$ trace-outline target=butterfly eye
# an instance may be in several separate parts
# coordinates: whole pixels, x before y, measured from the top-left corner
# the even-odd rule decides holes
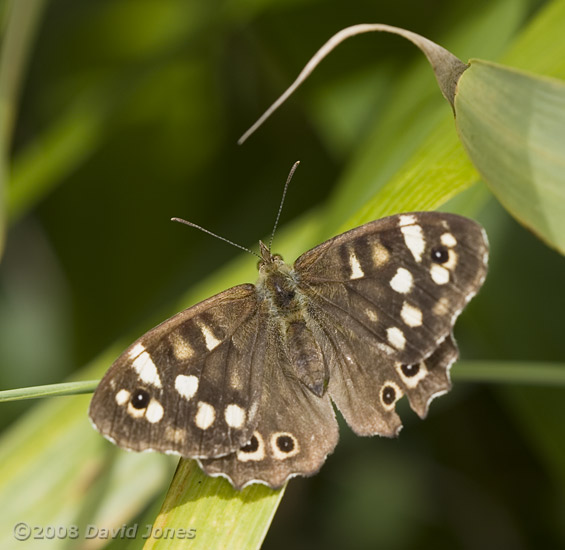
[[[435,263],[442,264],[447,262],[449,258],[449,254],[447,248],[444,246],[439,246],[431,249],[431,260]]]
[[[295,436],[288,432],[275,432],[271,437],[270,442],[273,455],[276,459],[283,460],[296,456],[299,452],[299,447],[298,442]]]
[[[147,407],[149,403],[150,399],[150,395],[146,390],[142,389],[136,389],[133,393],[131,399],[131,405],[136,409],[143,409]]]
[[[417,375],[420,369],[419,365],[417,364],[403,364],[401,367],[402,373],[407,377],[412,377]]]
[[[277,437],[276,444],[279,450],[283,452],[288,453],[294,450],[295,445],[293,438],[287,435],[282,435]]]
[[[383,404],[387,410],[391,410],[395,403],[398,398],[401,397],[401,393],[399,389],[396,385],[391,382],[387,382],[384,386],[381,393],[381,399]]]
[[[388,386],[384,388],[382,396],[385,403],[386,404],[392,404],[394,401],[396,396],[396,392],[392,386]]]
[[[249,442],[240,449],[242,452],[247,453],[252,453],[257,451],[259,447],[259,443],[256,436],[254,435],[253,435]]]

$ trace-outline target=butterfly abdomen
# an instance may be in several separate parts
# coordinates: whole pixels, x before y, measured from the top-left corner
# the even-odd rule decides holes
[[[316,339],[304,320],[298,320],[288,324],[285,336],[285,342],[288,359],[294,371],[295,376],[311,391],[318,397],[322,397],[326,389],[329,377],[329,373],[320,347]]]

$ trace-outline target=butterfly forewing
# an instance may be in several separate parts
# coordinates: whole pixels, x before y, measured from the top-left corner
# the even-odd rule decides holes
[[[369,341],[392,359],[405,363],[415,363],[430,355],[441,341],[450,333],[455,319],[465,305],[476,293],[486,276],[488,248],[482,228],[471,220],[450,214],[425,212],[393,216],[369,223],[340,235],[302,255],[295,264],[300,286],[313,304],[335,320],[336,325],[343,326],[363,340]]]
[[[265,348],[265,335],[262,330],[254,285],[242,285],[228,290],[178,314],[147,333],[125,351],[103,378],[91,402],[90,417],[101,433],[122,447],[135,450],[151,449],[194,457],[220,456],[236,450],[250,438],[256,423],[257,403],[260,397]]]
[[[457,357],[457,348],[450,334],[456,317],[482,284],[486,274],[488,247],[482,228],[473,221],[453,215],[429,212],[393,216],[372,222],[338,236],[302,255],[295,263],[300,288],[309,299],[309,316],[330,359],[329,394],[353,430],[360,435],[395,435],[402,425],[393,408],[400,397],[407,395],[413,409],[423,418],[432,398],[450,388],[448,369]]]

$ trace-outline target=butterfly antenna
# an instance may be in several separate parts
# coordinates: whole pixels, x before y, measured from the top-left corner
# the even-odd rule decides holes
[[[268,249],[270,253],[271,247],[278,224],[284,203],[287,191],[287,189],[300,162],[301,161],[296,161],[292,167],[288,176],[284,187],[283,192],[278,211],[270,239]]]
[[[186,220],[179,218],[174,217],[170,220],[184,224],[197,229],[212,236],[229,244],[235,247],[245,251],[251,254],[256,256],[261,260],[261,256],[253,251],[226,238],[218,235],[198,225]]]

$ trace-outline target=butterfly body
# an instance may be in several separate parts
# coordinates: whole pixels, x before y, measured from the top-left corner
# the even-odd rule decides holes
[[[264,304],[265,310],[263,316],[271,326],[270,329],[281,338],[280,347],[284,355],[282,364],[288,365],[288,375],[297,379],[318,397],[322,396],[327,385],[328,373],[321,350],[314,335],[308,326],[308,297],[300,290],[300,276],[291,266],[287,265],[279,255],[272,255],[264,244],[260,242],[262,258],[259,264],[259,278],[256,285],[258,301]]]
[[[426,212],[397,215],[375,221],[339,235],[305,253],[291,267],[262,243],[257,284],[236,286],[180,313],[145,334],[119,357],[100,383],[89,409],[94,424],[104,435],[124,448],[139,450],[152,449],[198,459],[207,474],[226,476],[237,489],[255,481],[279,488],[290,476],[315,474],[337,443],[338,435],[334,404],[354,431],[361,435],[396,436],[402,424],[394,409],[396,401],[405,394],[412,408],[423,418],[433,397],[450,389],[449,368],[458,355],[452,335],[453,324],[466,303],[478,291],[486,275],[488,246],[483,229],[472,220],[449,214]]]

